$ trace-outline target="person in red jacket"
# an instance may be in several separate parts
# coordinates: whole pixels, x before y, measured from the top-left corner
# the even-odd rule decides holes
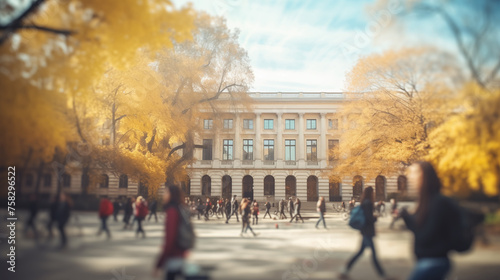
[[[136,201],[135,206],[136,204],[136,219],[138,223],[138,225],[136,233],[136,237],[141,233],[142,233],[142,237],[145,238],[145,233],[142,227],[142,222],[145,218],[149,212],[148,208],[147,203],[143,197],[139,196]]]
[[[170,280],[174,280],[177,275],[182,275],[182,269],[184,265],[184,260],[187,254],[187,250],[180,248],[177,242],[180,221],[181,217],[180,216],[179,207],[184,201],[182,193],[178,187],[170,184],[165,190],[163,199],[165,206],[165,233],[164,242],[161,253],[156,263],[156,267],[153,274],[157,277],[161,269],[166,269],[166,275],[165,279]]]
[[[107,220],[109,216],[113,214],[113,212],[114,208],[112,203],[106,198],[101,198],[100,203],[99,212],[99,216],[101,220],[101,226],[97,234],[99,237],[103,230],[104,231],[105,231],[107,235],[107,238],[110,239],[111,235],[109,230],[107,226]]]

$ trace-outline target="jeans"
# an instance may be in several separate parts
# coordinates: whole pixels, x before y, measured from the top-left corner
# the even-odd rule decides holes
[[[177,276],[183,276],[184,259],[175,257],[167,261],[166,264],[165,268],[166,272],[165,277],[166,280],[175,280]]]
[[[324,213],[320,211],[319,214],[320,216],[316,224],[316,227],[318,227],[318,225],[319,225],[321,221],[323,221],[323,225],[325,229],[326,227],[326,225],[324,217]]]
[[[423,258],[418,260],[416,265],[409,279],[410,280],[440,280],[445,279],[446,275],[447,275],[451,268],[451,264],[448,258]]]
[[[367,247],[371,248],[372,252],[372,256],[373,262],[376,268],[378,273],[381,277],[385,277],[385,273],[380,265],[376,256],[376,253],[372,237],[367,236],[363,236],[361,247],[357,254],[354,256],[352,258],[348,263],[347,266],[347,271],[349,271],[359,257],[361,256],[365,249]]]
[[[107,226],[107,222],[108,216],[104,216],[106,217],[101,217],[101,227],[98,234],[99,234],[103,231],[105,231],[109,239],[110,236],[110,232]]]

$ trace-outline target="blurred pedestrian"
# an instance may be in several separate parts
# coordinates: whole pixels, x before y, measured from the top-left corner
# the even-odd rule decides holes
[[[395,198],[391,198],[390,200],[391,206],[391,214],[392,220],[389,228],[392,229],[395,222],[401,217],[399,212],[398,210],[398,206],[397,202]]]
[[[239,221],[238,213],[239,209],[239,203],[237,199],[237,195],[234,195],[232,201],[231,200],[232,207],[232,211],[231,216],[235,215],[238,223]]]
[[[117,216],[122,207],[122,205],[118,198],[115,198],[113,204],[113,217],[115,222],[117,222],[118,221]]]
[[[149,208],[150,212],[148,219],[148,221],[150,220],[153,215],[154,215],[156,224],[158,222],[157,213],[157,200],[154,198],[153,198]]]
[[[33,233],[35,241],[38,242],[38,232],[36,228],[36,218],[38,211],[38,200],[36,195],[35,194],[31,194],[29,200],[29,211],[30,215],[25,226],[24,232],[26,236],[29,229],[31,229]]]
[[[107,235],[108,240],[109,239],[111,238],[111,234],[107,225],[107,220],[109,216],[111,216],[114,212],[114,207],[112,203],[106,198],[101,198],[99,209],[99,217],[101,221],[101,225],[99,230],[97,234],[99,237],[103,230],[104,231],[105,231]]]
[[[317,209],[316,209],[319,215],[319,218],[315,226],[317,228],[321,221],[323,222],[323,225],[326,230],[326,225],[324,217],[324,213],[326,212],[326,205],[324,199],[324,197],[319,197],[317,204]]]
[[[269,216],[272,220],[272,217],[270,213],[271,205],[271,204],[268,200],[265,204],[266,210],[265,214],[263,218],[264,220],[267,214],[268,216],[269,214]]]
[[[373,187],[368,187],[364,189],[361,198],[361,208],[363,212],[364,216],[364,224],[361,230],[362,238],[361,242],[361,246],[359,250],[349,261],[346,266],[344,270],[340,275],[340,279],[349,279],[348,274],[352,267],[358,259],[363,253],[366,247],[369,247],[372,251],[372,259],[375,267],[380,277],[387,279],[391,278],[386,278],[385,273],[379,262],[377,258],[376,253],[375,247],[373,242],[373,238],[375,235],[375,229],[374,225],[377,219],[374,215],[374,201],[375,199],[374,194]]]
[[[231,216],[232,206],[229,200],[229,199],[226,198],[225,200],[224,209],[226,217],[226,221],[225,223],[227,224]]]
[[[142,226],[142,223],[145,219],[148,213],[148,208],[146,200],[141,196],[138,196],[136,200],[135,206],[136,208],[136,218],[138,225],[136,232],[136,237],[138,237],[139,233],[142,233],[142,238],[145,238],[145,232]]]
[[[244,232],[245,234],[249,228],[254,237],[258,235],[254,231],[251,227],[249,222],[251,213],[251,207],[250,202],[247,198],[243,198],[240,207],[241,214],[242,220],[242,229],[240,235],[242,237]]]
[[[290,217],[292,217],[294,212],[294,202],[292,197],[289,197],[288,206],[288,210]]]
[[[281,199],[279,202],[279,213],[280,219],[287,219],[286,215],[285,214],[285,203],[284,199]]]
[[[304,223],[304,219],[302,217],[300,212],[301,208],[301,202],[299,198],[297,197],[296,196],[294,207],[294,217],[293,215],[290,221],[291,222],[295,219],[297,223],[299,218],[301,219],[302,223]]]
[[[57,213],[59,200],[59,196],[55,195],[51,200],[51,202],[49,206],[49,220],[47,224],[48,238],[49,240],[53,238],[53,231],[52,229],[54,224],[57,223]]]
[[[207,197],[206,200],[204,212],[204,216],[206,222],[207,221],[209,220],[209,214],[211,213],[209,213],[212,207],[212,204],[209,197]]]
[[[133,215],[134,211],[134,207],[133,205],[135,201],[134,202],[134,198],[128,198],[126,201],[125,205],[124,203],[124,216],[123,218],[124,226],[123,228],[124,230],[128,228],[130,223],[130,219]],[[134,218],[135,220],[135,217]]]
[[[414,233],[414,252],[417,259],[417,263],[409,279],[412,280],[431,279],[438,280],[445,279],[451,268],[451,264],[448,255],[451,248],[450,243],[456,233],[452,232],[454,227],[453,223],[457,223],[454,203],[451,199],[441,194],[441,183],[432,165],[427,162],[417,162],[409,167],[408,179],[411,185],[415,186],[418,190],[419,196],[417,208],[415,214],[411,215],[403,208],[401,215],[408,229]]]
[[[178,207],[182,207],[183,195],[179,188],[173,185],[169,185],[165,189],[163,197],[163,201],[165,205],[164,241],[161,253],[156,263],[156,269],[154,273],[155,277],[163,267],[166,271],[165,280],[175,280],[177,276],[182,276],[183,272],[184,260],[188,251],[179,246],[178,238],[180,222],[182,218]]]
[[[66,248],[67,244],[67,238],[65,230],[66,225],[68,222],[70,217],[71,207],[71,201],[69,197],[64,193],[61,193],[59,197],[59,202],[58,200],[57,206],[56,215],[55,213],[58,228],[61,240],[60,246],[60,250]]]
[[[197,209],[196,207],[198,214],[197,212],[198,218],[198,220],[200,220],[200,216],[204,213],[203,212],[204,207],[202,202],[200,198],[198,198],[197,203]]]
[[[259,207],[258,201],[254,200],[252,206],[252,225],[257,224],[258,224]]]

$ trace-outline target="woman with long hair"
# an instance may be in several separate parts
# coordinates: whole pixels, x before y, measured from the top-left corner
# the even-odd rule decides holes
[[[163,198],[165,213],[165,221],[164,226],[165,233],[162,251],[157,261],[154,275],[156,276],[163,267],[166,271],[166,280],[174,280],[177,275],[182,275],[182,271],[184,264],[184,260],[188,251],[179,246],[177,241],[178,237],[179,227],[182,218],[178,207],[183,207],[184,200],[182,192],[180,188],[174,185],[168,185],[165,189]]]
[[[242,229],[240,235],[241,236],[243,236],[244,231],[246,233],[249,228],[255,238],[256,234],[257,235],[253,230],[250,225],[249,220],[250,222],[251,208],[250,202],[247,198],[243,198],[241,203],[240,205],[240,209],[242,220]]]
[[[445,279],[451,267],[450,261],[447,254],[450,250],[450,242],[453,238],[453,224],[459,222],[455,214],[456,205],[453,200],[440,194],[441,187],[441,183],[435,170],[429,162],[417,162],[410,166],[408,170],[408,178],[410,185],[414,186],[418,191],[419,195],[417,208],[414,214],[410,215],[406,209],[403,209],[401,215],[405,222],[408,229],[414,233],[414,252],[417,259],[417,263],[415,268],[409,279],[411,280],[430,279],[438,280]]]
[[[385,273],[378,260],[376,254],[373,238],[375,235],[375,229],[374,225],[377,219],[373,214],[374,210],[374,191],[373,187],[366,187],[363,192],[360,200],[362,205],[360,206],[363,211],[365,219],[364,225],[361,229],[362,238],[360,250],[350,259],[340,277],[342,279],[349,279],[348,274],[350,270],[354,264],[364,251],[367,246],[372,250],[372,259],[375,267],[380,277],[386,278]]]
[[[149,211],[148,208],[147,203],[143,197],[139,196],[136,200],[135,204],[136,214],[136,218],[138,225],[136,232],[136,237],[138,237],[139,233],[142,233],[142,238],[145,238],[145,232],[142,226],[142,221],[144,221]]]

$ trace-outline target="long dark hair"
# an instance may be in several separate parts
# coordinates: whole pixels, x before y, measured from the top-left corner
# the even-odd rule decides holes
[[[369,186],[370,187],[365,188],[361,196],[360,201],[362,203],[363,203],[365,199],[369,199],[369,200],[373,205],[374,201],[374,191],[373,187]]]
[[[441,183],[435,170],[431,163],[423,161],[419,161],[414,164],[419,166],[422,172],[422,179],[420,188],[419,193],[419,197],[418,204],[416,212],[416,219],[417,225],[422,226],[429,213],[430,203],[431,199],[436,195],[440,193],[441,187]]]
[[[166,186],[166,191],[167,189],[170,193],[170,200],[165,206],[165,208],[172,206],[178,206],[184,204],[184,197],[183,193],[179,187],[175,185],[171,184]]]

